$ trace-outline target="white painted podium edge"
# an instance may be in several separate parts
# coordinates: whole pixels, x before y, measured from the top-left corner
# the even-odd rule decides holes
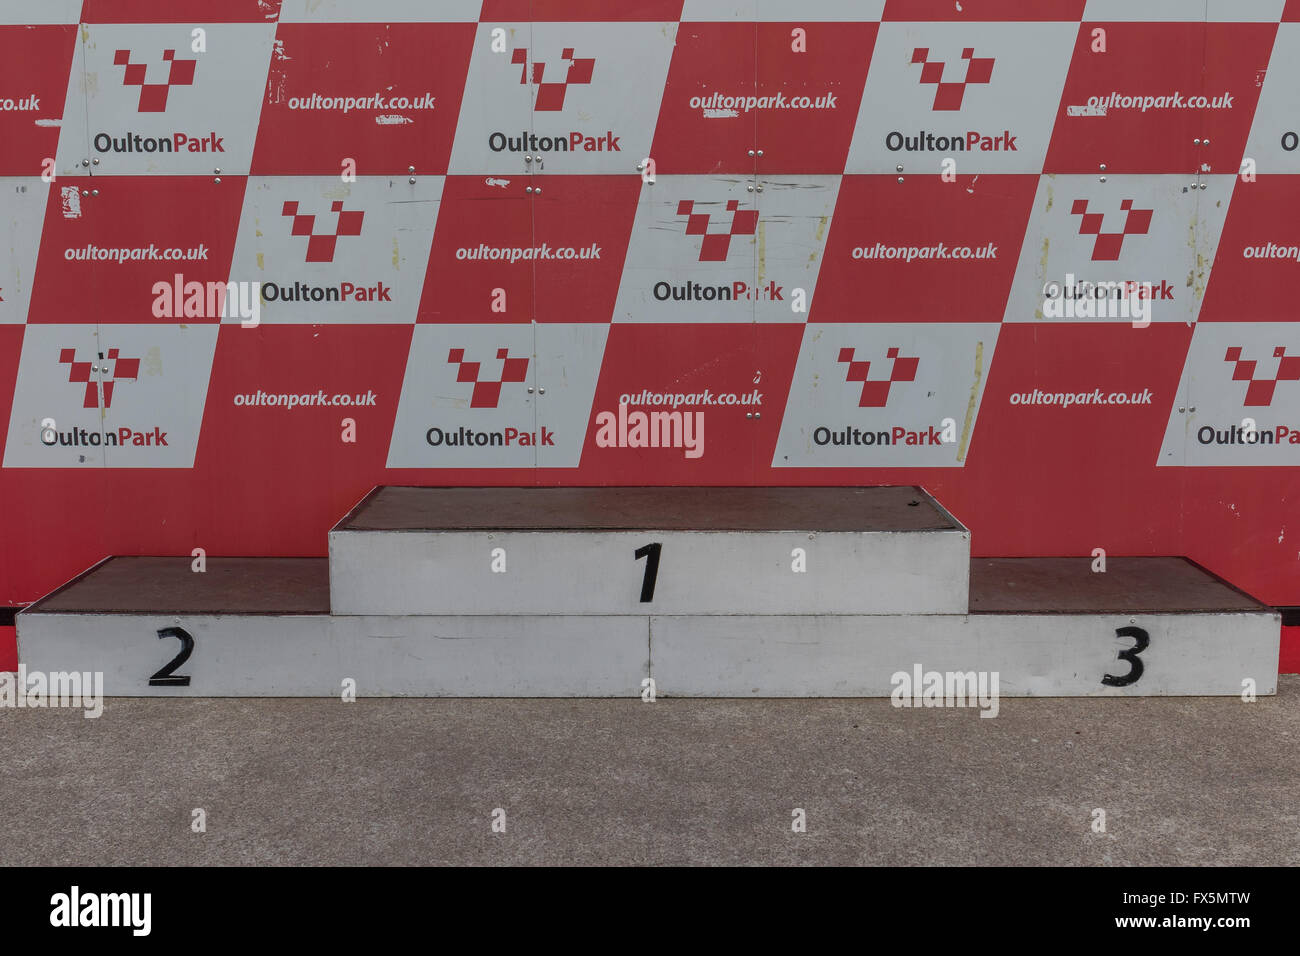
[[[103,671],[106,696],[339,696],[343,676],[356,678],[358,697],[640,697],[645,678],[654,678],[657,697],[889,697],[891,674],[921,665],[925,671],[999,671],[1002,697],[1145,696],[1239,696],[1242,676],[1251,676],[1261,697],[1276,693],[1281,616],[1275,611],[1147,613],[802,616],[586,615],[339,616],[315,614],[169,614],[46,612],[18,615],[19,660],[31,671]],[[215,659],[225,676],[184,687],[148,687],[146,678],[175,655],[179,642],[157,640],[155,631],[178,623],[195,636],[196,652],[177,672],[195,674]],[[1151,634],[1152,646],[1142,654],[1144,677],[1130,687],[1105,687],[1101,675],[1126,673],[1117,655],[1133,642],[1115,637],[1114,629],[1134,620]],[[392,640],[393,658],[377,654],[374,640]],[[1198,655],[1191,676],[1183,674],[1188,653]],[[1161,667],[1163,660],[1178,660],[1181,670]]]

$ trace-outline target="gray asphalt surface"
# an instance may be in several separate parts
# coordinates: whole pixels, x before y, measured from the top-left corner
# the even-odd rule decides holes
[[[87,721],[78,710],[0,710],[0,864],[884,864],[1247,865],[1300,863],[1300,677],[1283,677],[1279,695],[1249,704],[1225,698],[1004,699],[997,719],[980,719],[975,709],[894,710],[887,700],[694,701],[454,700],[108,699],[102,718]],[[806,810],[807,832],[791,832],[793,809]],[[195,807],[206,810],[206,833],[190,830]],[[1107,833],[1092,832],[1093,809],[1105,809]],[[505,833],[491,832],[495,808],[505,810]]]

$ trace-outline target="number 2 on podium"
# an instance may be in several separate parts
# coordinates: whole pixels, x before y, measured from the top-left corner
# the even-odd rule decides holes
[[[186,675],[177,675],[173,672],[188,660],[194,648],[195,643],[193,637],[182,627],[167,627],[157,630],[158,639],[174,637],[181,641],[181,650],[175,657],[149,678],[148,686],[190,686],[190,677]]]

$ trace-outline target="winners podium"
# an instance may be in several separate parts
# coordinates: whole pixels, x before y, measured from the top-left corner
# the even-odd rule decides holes
[[[1276,693],[1280,615],[1184,558],[1113,557],[1096,573],[1091,558],[970,558],[970,533],[925,491],[914,487],[828,488],[382,488],[370,492],[329,534],[329,558],[207,558],[205,571],[193,571],[190,557],[109,557],[17,615],[19,658],[29,672],[102,672],[107,696],[338,696],[351,684],[357,696],[638,697],[651,685],[657,696],[731,697],[890,696],[896,672],[997,672],[1001,696],[1241,695],[1249,680],[1256,694]]]

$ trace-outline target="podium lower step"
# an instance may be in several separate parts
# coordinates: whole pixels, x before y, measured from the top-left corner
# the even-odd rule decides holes
[[[1110,558],[1107,574],[1091,574],[1089,559],[980,559],[972,563],[971,615],[330,615],[326,606],[328,569],[325,559],[210,558],[205,573],[191,572],[189,558],[112,558],[17,615],[19,655],[26,674],[102,673],[106,696],[340,696],[350,686],[358,696],[642,696],[650,678],[659,697],[905,696],[920,703],[934,682],[992,689],[998,696],[1163,695],[1240,695],[1247,680],[1260,695],[1276,692],[1280,615],[1194,565],[1177,558]]]
[[[918,698],[939,679],[947,686],[956,674],[996,683],[1001,696],[1086,696],[1241,695],[1248,686],[1258,695],[1276,693],[1281,615],[1186,559],[1171,557],[1111,557],[1105,573],[1093,573],[1090,558],[984,558],[971,561],[971,614],[965,616],[811,617],[798,619],[752,616],[725,618],[656,617],[652,621],[652,665],[660,693],[707,697],[885,696],[914,690]]]
[[[1276,693],[1280,624],[1268,615],[1238,612],[1203,612],[1191,614],[1003,614],[948,616],[652,618],[652,669],[660,696],[721,697],[890,697],[901,688],[919,700],[938,674],[939,688],[956,680],[978,682],[1004,697],[1059,696],[1238,696],[1247,685],[1259,696]]]

